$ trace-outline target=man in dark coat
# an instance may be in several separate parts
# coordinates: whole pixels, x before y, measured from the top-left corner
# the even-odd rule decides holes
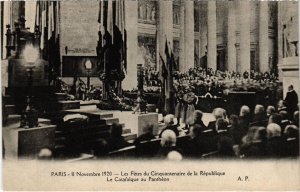
[[[297,110],[298,99],[298,95],[297,94],[293,88],[293,85],[291,85],[288,87],[288,91],[286,95],[285,100],[287,108],[288,114],[289,112],[289,117],[292,117],[294,112]]]

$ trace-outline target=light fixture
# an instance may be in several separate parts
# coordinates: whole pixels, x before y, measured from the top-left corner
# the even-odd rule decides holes
[[[36,62],[39,57],[39,50],[33,47],[35,46],[32,45],[26,45],[26,46],[23,52],[23,55],[26,62],[26,65],[32,65]]]
[[[28,83],[29,95],[27,96],[25,109],[22,113],[21,118],[20,127],[27,128],[37,127],[38,125],[38,111],[33,108],[33,105],[31,100],[32,96],[33,88],[33,70],[35,67],[36,61],[38,60],[39,56],[39,50],[33,47],[33,45],[26,45],[25,50],[24,48],[23,55],[24,57],[26,70],[28,74]]]
[[[90,60],[91,59],[87,59],[85,63],[85,67],[87,70],[91,70],[92,68],[92,64]]]
[[[92,64],[90,60],[91,59],[87,59],[85,62],[85,64],[84,64],[87,71],[87,84],[86,99],[89,100],[90,98],[90,73],[92,68]]]

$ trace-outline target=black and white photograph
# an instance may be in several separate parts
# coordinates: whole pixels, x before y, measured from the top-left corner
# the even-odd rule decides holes
[[[204,0],[67,0],[53,1],[47,0],[1,1],[1,19],[2,161],[2,187],[4,191],[36,190],[43,191],[144,190],[163,191],[182,190],[300,190],[299,131],[299,98],[300,90],[299,67],[299,12],[298,1]]]

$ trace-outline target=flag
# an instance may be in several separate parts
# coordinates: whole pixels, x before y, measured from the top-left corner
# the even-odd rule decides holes
[[[171,52],[171,62],[173,67],[174,65],[174,69],[178,71],[178,69],[179,71],[178,66],[176,62],[175,57],[173,52]]]
[[[54,8],[53,3],[55,3],[51,1],[48,3],[50,3],[49,7],[48,10],[49,8],[48,15],[48,39],[49,41],[52,36],[52,32],[54,31],[54,15],[53,10]]]
[[[40,2],[38,1],[37,0],[36,5],[35,20],[35,27],[38,26],[40,26]]]
[[[107,16],[106,30],[111,36],[112,42],[114,42],[113,31],[113,2],[110,0],[108,1]]]
[[[165,78],[168,76],[168,71],[164,60],[160,54],[160,58],[162,62],[161,69],[161,75],[164,79]]]

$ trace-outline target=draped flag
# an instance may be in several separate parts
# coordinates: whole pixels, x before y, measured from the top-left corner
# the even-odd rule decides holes
[[[99,12],[98,16],[99,28],[99,38],[97,48],[98,53],[101,65],[103,65],[103,59],[104,59],[102,55],[104,50],[104,37],[110,35],[113,48],[118,51],[121,55],[121,60],[118,68],[124,72],[127,70],[127,37],[125,25],[125,0],[119,0],[115,1],[109,0],[108,1],[100,0],[99,5]]]
[[[49,66],[49,75],[53,78],[55,77],[51,73],[53,72],[57,74],[60,72],[60,60],[59,37],[59,30],[60,5],[60,1],[36,1],[36,11],[35,24],[39,29],[41,33],[40,48],[43,54],[43,59],[48,60]],[[48,78],[51,80],[51,77]]]
[[[166,38],[165,47],[165,52],[166,60],[165,62],[161,55],[160,54],[161,61],[162,59],[161,72],[161,76],[163,77],[162,82],[162,93],[164,106],[164,110],[162,110],[168,114],[170,114],[174,113],[175,107],[174,91],[173,86],[173,71],[175,67],[176,69],[176,64],[173,52],[171,48],[169,48],[168,42]]]

